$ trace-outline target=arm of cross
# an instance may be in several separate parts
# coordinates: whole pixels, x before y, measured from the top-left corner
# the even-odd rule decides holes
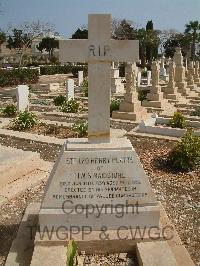
[[[107,45],[110,47],[109,52],[109,56],[103,58],[99,53],[99,47],[95,47],[92,43],[90,45],[89,40],[78,39],[74,40],[70,39],[71,40],[61,40],[59,43],[59,51],[60,49],[59,56],[61,63],[72,62],[87,62],[91,59],[101,60],[102,59],[112,62],[134,62],[138,60],[139,48],[139,40],[110,40],[110,43]],[[100,46],[101,52],[106,50]]]
[[[74,40],[71,39],[67,40],[60,40],[59,43],[59,61],[63,64],[69,62],[86,62],[88,57],[88,40],[82,39],[78,39]]]

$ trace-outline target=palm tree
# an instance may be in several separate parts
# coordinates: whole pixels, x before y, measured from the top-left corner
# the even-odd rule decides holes
[[[197,21],[190,21],[189,23],[185,25],[186,29],[185,30],[185,34],[189,36],[192,43],[191,46],[191,58],[193,61],[195,57],[195,53],[196,43],[198,41],[200,41],[200,23]]]

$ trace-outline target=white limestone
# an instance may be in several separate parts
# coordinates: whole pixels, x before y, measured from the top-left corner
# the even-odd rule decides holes
[[[164,54],[161,59],[160,75],[162,77],[166,77],[165,61],[165,59]]]
[[[74,80],[72,79],[68,79],[67,82],[66,90],[66,94],[67,100],[73,99],[74,97]]]
[[[39,220],[41,229],[48,225],[48,227],[56,229],[61,226],[79,226],[83,225],[92,227],[95,230],[100,230],[104,225],[111,229],[116,229],[120,226],[132,226],[133,228],[139,225],[141,227],[159,226],[159,209],[157,205],[148,180],[137,155],[132,147],[130,142],[126,139],[126,149],[119,150],[120,142],[117,143],[115,148],[109,149],[110,144],[104,144],[104,149],[99,145],[94,144],[96,148],[92,148],[93,144],[89,145],[89,150],[79,151],[71,147],[71,142],[67,143],[62,152],[58,161],[55,165],[50,177],[40,212]],[[127,211],[118,219],[115,207],[118,203],[125,207],[128,203]],[[132,206],[139,203],[139,209],[137,214],[131,212]],[[83,212],[78,213],[73,209],[82,203],[83,208]],[[98,215],[98,208],[102,208],[102,213]],[[80,144],[83,139],[79,139]],[[75,146],[79,147],[79,142]],[[108,145],[108,150],[105,146]]]
[[[141,71],[138,71],[137,76],[137,86],[139,87],[141,84],[141,77],[142,79],[141,75]]]
[[[149,71],[151,70],[147,71],[147,86],[150,86],[151,84],[151,71]]]
[[[174,59],[173,57],[176,66],[175,69],[175,75],[174,79],[176,83],[177,88],[178,86],[178,91],[183,95],[188,95],[189,91],[189,88],[187,88],[187,85],[185,81],[185,67],[183,65],[183,58],[180,47],[178,47],[177,46],[176,51],[174,55]]]
[[[89,15],[88,32],[89,36],[88,40],[61,40],[59,45],[60,49],[59,55],[61,63],[70,62],[88,62],[88,92],[88,105],[89,109],[88,114],[88,135],[89,141],[104,142],[102,141],[110,142],[110,99],[111,81],[110,77],[111,65],[112,61],[123,62],[129,61],[133,62],[138,59],[139,49],[138,41],[120,40],[111,40],[111,15],[99,15]]]
[[[119,75],[119,69],[117,68],[111,68],[111,92],[112,94],[116,94],[121,93],[119,94],[124,94],[124,84],[122,83],[122,79]]]
[[[19,87],[18,85],[16,89],[17,105],[17,110],[20,112],[22,112],[29,109],[29,87],[26,85],[19,85]]]
[[[83,71],[78,71],[78,86],[82,86],[81,85],[84,79],[83,75]]]
[[[150,93],[148,93],[147,98],[147,100],[143,101],[142,104],[145,107],[150,107],[161,108],[163,105],[163,94],[161,91],[161,87],[159,84],[159,69],[160,71],[159,65],[155,60],[152,64],[152,85],[150,88]]]
[[[124,101],[120,103],[120,106],[119,111],[116,111],[112,113],[112,118],[130,120],[135,121],[139,121],[142,119],[146,119],[147,113],[146,108],[142,107],[140,102],[138,99],[138,94],[136,90],[136,77],[137,69],[136,64],[127,64],[126,69],[126,92],[124,96]]]

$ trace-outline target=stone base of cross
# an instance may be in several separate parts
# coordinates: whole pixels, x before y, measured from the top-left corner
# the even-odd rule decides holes
[[[134,62],[138,60],[139,52],[139,42],[136,40],[111,40],[111,15],[107,14],[91,14],[88,19],[88,40],[71,40],[63,40],[59,41],[59,59],[61,63],[74,62],[88,62],[88,118],[88,142],[93,143],[110,142],[110,104],[111,82],[111,62]]]

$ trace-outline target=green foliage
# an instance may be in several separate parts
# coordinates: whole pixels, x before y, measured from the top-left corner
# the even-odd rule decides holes
[[[31,101],[33,102],[32,103],[41,105],[45,105],[45,106],[49,105],[49,103],[47,99],[36,99]]]
[[[30,128],[36,125],[38,121],[37,118],[37,117],[34,113],[26,111],[22,112],[21,111],[14,121],[14,127],[17,129],[22,130]]]
[[[181,140],[169,154],[168,160],[171,165],[177,170],[188,170],[198,168],[200,165],[200,137],[198,136],[194,136],[193,132],[190,128],[186,133],[181,139]]]
[[[73,99],[70,100],[65,102],[64,102],[62,106],[61,105],[61,110],[62,112],[71,113],[77,113],[79,109],[80,104],[79,103],[77,100]]]
[[[88,30],[86,29],[82,29],[78,28],[74,34],[72,34],[72,39],[88,39]]]
[[[184,56],[187,54],[183,51],[187,51],[189,47],[188,44],[188,40],[186,36],[183,36],[185,35],[181,33],[178,33],[174,34],[166,40],[163,46],[164,46],[165,52],[165,56],[173,58],[175,51],[177,47],[181,47],[182,53],[183,57]]]
[[[173,118],[170,120],[169,125],[173,128],[180,128],[182,129],[186,127],[186,122],[185,118],[182,113],[178,112],[175,112]]]
[[[37,49],[42,52],[44,50],[48,52],[49,53],[49,57],[50,59],[53,55],[54,50],[57,48],[59,48],[59,41],[54,38],[46,37],[44,38],[43,38],[41,42],[38,44]]]
[[[153,30],[154,26],[153,28],[153,21],[151,20],[147,22],[146,27],[146,31],[149,30]]]
[[[200,107],[198,107],[195,109],[196,110],[191,113],[192,116],[196,116],[200,117]]]
[[[140,90],[138,93],[138,99],[141,103],[145,100],[147,99],[147,93],[149,92]]]
[[[146,70],[142,70],[141,75],[143,77],[147,77],[147,71]]]
[[[129,21],[124,19],[120,21],[113,21],[114,26],[113,24],[114,29],[113,30],[113,37],[114,39],[123,40],[131,40],[136,39],[136,31],[133,26],[131,21]]]
[[[137,31],[137,38],[139,41],[139,55],[142,62],[141,63],[142,66],[146,65],[145,64],[146,59],[150,61],[152,61],[153,56],[154,57],[157,57],[158,49],[160,42],[160,40],[158,36],[158,31],[149,29],[147,30],[143,28],[142,28]]]
[[[17,109],[15,105],[11,104],[9,105],[7,105],[4,109],[3,107],[2,114],[7,117],[12,117],[16,116],[17,112]]]
[[[66,253],[67,257],[66,266],[74,266],[74,259],[76,255],[77,249],[77,245],[75,241],[74,240],[70,240],[67,247],[67,251]]]
[[[37,83],[39,78],[39,74],[38,70],[32,69],[15,69],[9,70],[1,69],[0,72],[0,87],[8,86],[12,86],[22,84]]]
[[[30,43],[29,46],[29,48],[31,44],[30,37],[29,39],[28,34],[24,34],[23,32],[24,31],[20,29],[16,29],[16,28],[12,30],[12,35],[9,35],[7,42],[8,43],[7,46],[9,49],[15,48],[13,49],[19,48],[17,49],[22,49],[25,43]]]
[[[84,94],[85,97],[88,97],[88,80],[89,79],[85,78],[81,86],[81,90]]]
[[[79,138],[84,137],[86,137],[88,132],[88,123],[86,122],[79,121],[81,122],[77,122],[72,126],[73,132],[74,130],[77,134]]]
[[[119,110],[120,102],[122,102],[118,99],[111,99],[110,108],[110,116],[112,116],[112,112],[115,111]]]
[[[46,66],[40,67],[40,74],[42,75],[46,75],[63,74],[67,74],[72,73],[74,77],[78,77],[78,71],[82,71],[83,70],[85,77],[87,74],[87,66],[85,65],[80,65],[74,66],[70,64],[66,65],[60,65]]]
[[[4,43],[6,40],[6,34],[2,31],[0,31],[0,45]]]
[[[53,101],[54,101],[54,104],[55,106],[59,106],[63,105],[66,100],[66,97],[62,95],[58,95],[60,96],[55,97]]]
[[[196,43],[200,42],[200,25],[199,21],[195,20],[197,21],[191,21],[187,24],[184,26],[186,27],[185,30],[185,34],[189,41],[191,45],[191,59],[193,60],[195,59],[196,51]]]

